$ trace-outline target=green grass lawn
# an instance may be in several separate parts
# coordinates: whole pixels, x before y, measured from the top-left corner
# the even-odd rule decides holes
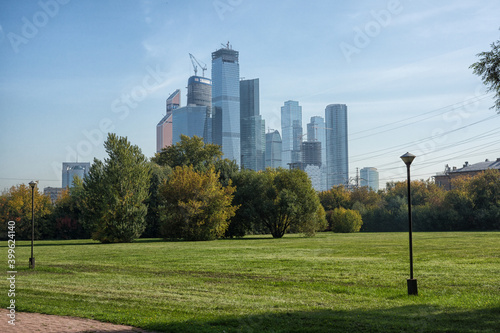
[[[414,233],[414,275],[418,280],[419,296],[407,296],[406,281],[409,276],[408,233],[368,233],[344,234],[322,233],[311,239],[289,234],[283,239],[261,237],[205,242],[167,242],[149,239],[127,244],[101,244],[87,240],[35,242],[36,270],[29,270],[30,242],[16,242],[17,275],[16,286],[16,310],[83,317],[166,332],[480,332],[500,332],[500,232],[479,232],[469,233],[451,232],[447,233]],[[7,279],[1,279],[1,305],[4,309],[9,304]],[[7,242],[2,242],[3,270],[7,272]]]

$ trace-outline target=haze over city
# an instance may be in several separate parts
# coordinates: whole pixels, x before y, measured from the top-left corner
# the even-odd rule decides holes
[[[147,157],[152,157],[156,150],[155,126],[165,113],[165,99],[176,89],[182,89],[181,105],[185,105],[187,79],[194,74],[189,53],[208,66],[205,76],[210,77],[211,53],[229,41],[234,49],[239,51],[240,76],[247,79],[260,78],[260,110],[268,128],[281,130],[280,109],[287,100],[297,100],[302,107],[304,129],[312,116],[325,116],[325,106],[334,103],[347,104],[348,110],[349,144],[349,175],[354,178],[357,168],[377,167],[382,188],[387,181],[404,179],[406,168],[398,157],[408,151],[418,156],[412,165],[414,177],[425,179],[444,169],[445,164],[460,167],[466,161],[473,163],[500,157],[499,115],[492,110],[493,96],[469,67],[500,36],[498,16],[500,5],[497,1],[341,1],[292,1],[282,2],[231,0],[201,1],[87,1],[49,0],[22,2],[9,0],[0,2],[0,139],[0,189],[35,180],[40,180],[40,188],[48,186],[61,187],[61,162],[92,162],[93,158],[105,159],[103,144],[107,132],[115,132],[139,146]]]

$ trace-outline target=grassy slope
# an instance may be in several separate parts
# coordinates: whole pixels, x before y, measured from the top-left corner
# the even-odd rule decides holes
[[[18,242],[16,249],[17,265],[16,298],[17,310],[86,317],[166,332],[323,332],[336,331],[365,332],[493,332],[500,327],[500,233],[414,233],[414,267],[419,289],[419,297],[407,297],[406,280],[409,276],[408,233],[319,234],[315,239],[291,235],[282,239],[252,238],[206,242],[164,242],[157,240],[143,240],[130,244],[100,244],[89,241],[39,241],[35,243],[36,271],[26,269],[30,252],[30,242]],[[2,279],[0,305],[5,308],[8,304],[6,279]],[[7,248],[3,242],[2,247],[5,273]]]

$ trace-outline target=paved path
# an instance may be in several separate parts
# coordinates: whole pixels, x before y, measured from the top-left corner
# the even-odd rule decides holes
[[[37,332],[44,333],[80,333],[84,332],[88,333],[93,332],[105,333],[109,332],[122,333],[139,333],[137,332],[147,333],[147,331],[129,326],[111,324],[101,322],[94,320],[74,317],[49,315],[34,313],[17,312],[15,318],[15,326],[8,323],[9,318],[7,309],[0,309],[0,332],[11,333],[33,333]]]

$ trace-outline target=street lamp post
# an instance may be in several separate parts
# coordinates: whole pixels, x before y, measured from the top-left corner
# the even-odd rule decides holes
[[[412,162],[416,156],[408,152],[400,157],[407,166],[407,182],[408,204],[408,208],[409,230],[409,242],[410,264],[410,279],[407,279],[408,295],[418,295],[417,281],[413,276],[413,262],[412,239],[412,221],[411,206],[410,173],[410,166]]]
[[[35,267],[35,259],[33,255],[33,251],[34,233],[34,190],[36,186],[36,182],[32,181],[29,184],[32,190],[32,226],[31,245],[31,256],[29,260],[29,267],[32,269],[36,268]]]

